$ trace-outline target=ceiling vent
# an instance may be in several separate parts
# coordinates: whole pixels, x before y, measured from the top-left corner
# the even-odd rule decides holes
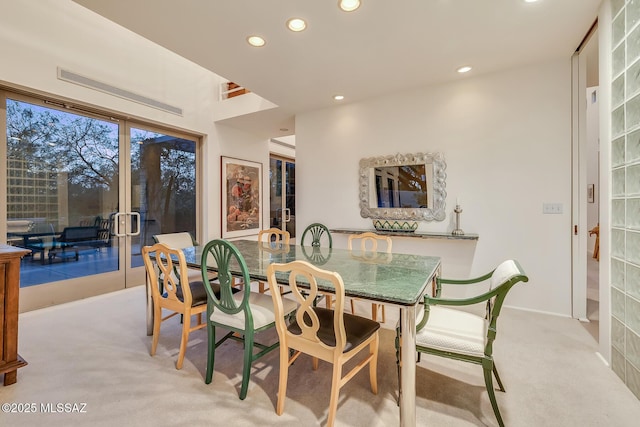
[[[101,82],[92,79],[58,67],[58,79],[96,90],[125,99],[177,115],[182,116],[183,112],[182,108],[177,107],[120,88]]]

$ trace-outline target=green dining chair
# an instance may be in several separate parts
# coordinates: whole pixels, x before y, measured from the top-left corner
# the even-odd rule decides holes
[[[497,332],[497,323],[505,297],[511,288],[518,282],[527,282],[528,278],[519,263],[514,260],[508,260],[503,262],[494,270],[480,277],[464,280],[457,280],[440,278],[436,278],[436,293],[435,297],[424,296],[424,309],[418,311],[416,321],[416,352],[423,353],[481,365],[483,369],[485,383],[491,404],[499,425],[503,427],[504,423],[497,404],[493,383],[494,375],[501,391],[506,391],[499,376],[493,356],[493,350]],[[479,295],[462,299],[442,298],[443,285],[466,286],[489,282],[489,289]],[[486,302],[486,316],[481,316],[465,311],[447,307],[461,307],[473,305]],[[401,330],[397,329],[396,346],[398,357]]]
[[[253,362],[280,346],[278,341],[268,346],[259,343],[254,340],[256,333],[275,327],[275,318],[273,301],[271,296],[251,291],[251,286],[244,286],[239,293],[234,286],[234,277],[231,272],[232,266],[239,267],[240,275],[244,283],[251,283],[246,263],[242,255],[232,243],[221,239],[211,241],[205,245],[201,260],[203,280],[208,297],[207,306],[208,358],[205,379],[205,383],[209,384],[212,380],[213,375],[215,350],[228,339],[243,341],[244,348],[243,371],[242,383],[239,397],[243,400],[247,395],[250,373]],[[206,278],[208,273],[207,266],[217,267],[219,284],[219,295]],[[296,310],[297,304],[293,301],[286,298],[283,309],[285,314],[289,315]],[[216,327],[224,328],[228,333],[216,342]],[[261,350],[254,354],[254,347]]]
[[[328,228],[324,225],[320,223],[313,223],[308,226],[303,232],[300,245],[305,246],[305,242],[309,243],[308,240],[306,241],[307,236],[311,239],[310,246],[315,247],[326,246],[332,249],[332,237],[330,232]]]
[[[321,265],[326,263],[330,257],[330,250],[328,256],[323,255],[320,247],[325,246],[331,249],[332,247],[332,237],[328,227],[320,223],[313,223],[306,227],[302,235],[300,242],[304,255],[316,265]],[[327,308],[330,308],[332,304],[333,298],[330,294],[324,295]],[[311,246],[311,251],[307,252],[305,246]],[[317,300],[321,300],[323,296],[319,295]],[[317,305],[318,301],[314,301],[314,305]]]
[[[305,258],[315,266],[320,266],[325,264],[331,259],[333,248],[322,248],[317,246],[309,247],[301,246],[302,252]]]

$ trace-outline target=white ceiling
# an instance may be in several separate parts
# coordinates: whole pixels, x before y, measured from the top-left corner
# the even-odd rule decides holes
[[[227,79],[238,83],[279,106],[275,111],[231,120],[229,124],[239,126],[273,138],[295,132],[293,117],[298,113],[335,105],[333,94],[344,94],[346,103],[362,100],[556,58],[570,58],[595,20],[601,0],[541,0],[535,4],[521,0],[364,0],[357,11],[349,13],[340,11],[335,0],[73,0],[78,3]],[[284,24],[291,16],[307,19],[307,29],[299,33],[290,32]],[[250,47],[245,38],[252,34],[262,35],[268,43],[262,48]],[[454,70],[468,63],[474,70],[461,76]]]

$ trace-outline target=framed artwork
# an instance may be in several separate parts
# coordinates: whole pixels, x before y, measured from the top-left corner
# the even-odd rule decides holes
[[[589,203],[594,203],[594,184],[588,184],[587,197],[588,204]]]
[[[262,163],[221,156],[221,166],[222,200],[221,204],[222,210],[222,238],[232,238],[252,235],[256,235],[262,228]]]

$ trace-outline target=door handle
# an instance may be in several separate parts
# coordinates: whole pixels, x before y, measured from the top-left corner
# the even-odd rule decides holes
[[[290,222],[291,218],[290,210],[289,208],[285,208],[284,210],[283,208],[283,222]]]
[[[118,237],[122,237],[126,236],[126,233],[120,233],[121,228],[125,226],[126,222],[125,217],[126,213],[121,213],[119,212],[115,214],[114,218],[115,230],[114,235]]]
[[[136,231],[129,234],[131,236],[136,236],[140,235],[141,228],[140,219],[140,213],[138,212],[132,212],[127,214],[132,217],[136,217],[137,229]],[[132,223],[133,225],[133,220]]]
[[[140,233],[140,214],[137,212],[133,212],[125,213],[117,212],[114,217],[114,222],[116,225],[116,230],[118,231],[113,234],[118,237],[133,236],[138,236]],[[119,232],[121,228],[126,226],[126,217],[128,216],[133,217],[137,217],[137,231],[130,233],[121,233]]]

